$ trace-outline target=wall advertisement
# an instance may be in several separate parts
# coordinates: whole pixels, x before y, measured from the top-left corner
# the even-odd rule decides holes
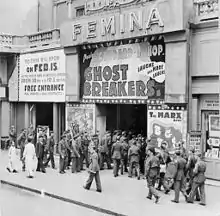
[[[66,107],[66,129],[69,130],[70,130],[73,135],[77,134],[81,132],[85,132],[85,131],[90,135],[94,134],[95,128],[95,109],[94,105],[84,104],[67,104]]]
[[[37,102],[65,102],[65,80],[66,76],[65,71],[65,55],[63,50],[54,50],[54,51],[23,54],[20,57],[20,63],[19,86],[19,101],[30,102],[28,101]]]
[[[158,99],[164,99],[165,83],[165,45],[164,40],[162,37],[151,42],[146,42],[99,48],[90,50],[83,50],[81,57],[81,71],[84,76],[84,80],[83,99],[93,99],[91,100],[99,99],[124,99],[135,100]]]
[[[184,110],[164,110],[148,109],[148,138],[155,140],[156,144],[156,147],[160,147],[161,143],[165,140],[168,144],[168,149],[172,151],[176,148],[175,147],[178,142],[182,141],[186,142],[187,134],[187,112]]]

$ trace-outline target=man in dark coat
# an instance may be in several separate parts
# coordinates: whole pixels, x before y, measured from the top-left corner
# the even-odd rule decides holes
[[[61,139],[58,145],[58,150],[60,157],[60,173],[63,174],[65,173],[65,166],[67,159],[68,156],[67,149],[66,135],[63,134],[61,137]]]
[[[88,133],[86,132],[84,132],[84,135],[82,139],[82,155],[81,162],[83,167],[83,163],[85,159],[86,165],[87,169],[89,166],[89,154],[88,150],[89,151],[88,149],[90,142],[88,135]]]
[[[189,196],[188,201],[189,203],[193,203],[194,199],[195,196],[198,190],[199,189],[201,200],[200,205],[206,205],[205,190],[205,183],[206,179],[205,175],[206,167],[206,163],[202,160],[201,156],[202,156],[200,152],[198,152],[197,155],[197,161],[195,167],[193,171],[194,175],[192,187],[192,189]]]
[[[155,156],[155,148],[151,147],[149,147],[147,151],[147,154],[148,156],[146,160],[145,169],[145,173],[149,190],[149,192],[147,198],[151,200],[153,195],[155,198],[155,203],[158,203],[160,197],[156,189],[155,188],[155,184],[157,180],[158,174],[159,176],[160,163],[158,157]]]
[[[40,172],[46,173],[46,172],[43,161],[44,157],[44,150],[45,152],[44,146],[45,148],[43,141],[44,143],[43,139],[44,139],[43,135],[40,135],[39,138],[38,142],[36,144],[36,156],[38,160],[37,171]]]
[[[50,136],[48,140],[47,139],[47,144],[46,148],[49,154],[49,156],[46,161],[45,166],[46,167],[47,167],[49,162],[51,161],[51,165],[53,169],[55,169],[54,154],[54,145],[55,147],[54,134],[52,130],[50,133]]]
[[[177,170],[176,174],[174,178],[174,186],[175,196],[174,200],[170,200],[175,203],[179,203],[179,195],[180,191],[181,191],[187,201],[187,195],[185,189],[185,178],[186,160],[181,156],[181,152],[180,150],[176,150],[176,157],[177,155],[176,162]]]
[[[112,152],[112,157],[114,166],[113,171],[114,177],[117,177],[118,175],[119,168],[121,163],[123,148],[121,142],[120,144],[120,139],[119,135],[116,139],[116,142],[113,144],[111,152]]]

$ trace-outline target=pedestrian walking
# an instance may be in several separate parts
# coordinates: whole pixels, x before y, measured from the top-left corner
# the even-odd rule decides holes
[[[77,147],[76,140],[78,138],[79,134],[76,134],[73,138],[71,145],[71,150],[72,166],[72,173],[76,173],[79,165],[77,165],[81,162],[79,161],[80,159],[80,155]]]
[[[82,166],[84,161],[85,161],[87,169],[89,166],[89,154],[88,150],[89,151],[88,149],[90,142],[88,135],[88,134],[85,130],[84,135],[82,141],[82,157],[81,162],[82,160]]]
[[[67,160],[67,148],[66,139],[66,135],[63,134],[61,137],[61,139],[58,145],[58,150],[60,157],[60,162],[59,160],[60,168],[60,173],[63,174],[65,173],[65,164]]]
[[[149,149],[148,147],[147,154],[148,156],[146,160],[145,169],[145,173],[149,190],[147,198],[151,200],[153,195],[155,198],[155,203],[159,203],[158,202],[160,198],[160,197],[156,189],[155,188],[155,184],[157,180],[158,174],[159,176],[160,163],[158,157],[155,156],[156,152],[155,153],[155,148],[151,147]]]
[[[54,170],[55,168],[54,153],[54,147],[55,145],[54,134],[52,130],[50,133],[50,136],[47,141],[47,144],[46,148],[48,152],[48,156],[49,154],[48,158],[47,158],[44,166],[47,167],[50,161],[51,163],[51,165]]]
[[[200,198],[201,200],[199,204],[205,206],[206,204],[205,187],[205,183],[206,179],[205,175],[206,167],[206,163],[202,160],[201,156],[202,156],[200,152],[197,152],[196,157],[197,155],[197,161],[195,165],[195,167],[193,171],[194,172],[194,176],[193,180],[192,189],[189,196],[188,201],[188,203],[193,203],[195,197],[198,190],[199,189],[200,194]]]
[[[84,188],[87,190],[89,190],[92,184],[94,177],[96,184],[97,192],[102,192],[101,182],[100,177],[99,171],[100,169],[98,159],[98,155],[96,151],[95,152],[96,147],[93,142],[92,144],[91,142],[90,147],[90,162],[88,172],[89,172],[89,176],[85,184]]]
[[[186,160],[181,156],[181,152],[180,150],[176,150],[176,157],[177,155],[176,162],[177,170],[176,174],[174,178],[174,186],[175,196],[173,200],[170,200],[175,203],[179,203],[179,196],[180,190],[184,196],[186,201],[187,201],[187,195],[185,189],[185,178]]]
[[[18,172],[17,169],[17,163],[18,165],[17,156],[17,151],[15,146],[15,142],[13,141],[11,141],[11,146],[9,147],[9,151],[8,155],[9,161],[7,169],[10,172],[16,173]]]
[[[116,143],[113,144],[111,152],[112,152],[112,157],[114,166],[113,171],[114,177],[117,177],[118,175],[119,168],[121,163],[123,148],[120,142],[120,137],[119,135],[116,139]]]
[[[23,156],[23,160],[24,160],[26,165],[27,177],[29,178],[33,178],[37,167],[37,159],[35,149],[34,143],[33,145],[32,141],[32,137],[29,137],[27,141],[29,142],[25,145],[25,147]]]

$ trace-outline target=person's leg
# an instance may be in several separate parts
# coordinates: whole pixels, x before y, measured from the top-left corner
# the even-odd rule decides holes
[[[75,160],[77,160],[74,156],[72,159],[72,173],[75,173],[77,171],[77,167],[76,164],[77,166],[77,161]]]
[[[206,205],[206,201],[205,190],[205,184],[203,183],[201,184],[200,184],[199,188],[201,200],[200,204],[202,205]]]
[[[90,172],[87,180],[84,187],[85,189],[89,190],[93,181],[93,179],[95,175],[95,174]]]
[[[98,193],[99,192],[103,191],[102,190],[101,183],[100,176],[99,172],[96,172],[95,177],[96,185]]]

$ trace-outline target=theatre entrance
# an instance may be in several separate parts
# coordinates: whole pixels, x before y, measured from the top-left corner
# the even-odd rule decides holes
[[[97,107],[100,112],[100,115],[105,115],[106,123],[106,130],[110,130],[113,131],[117,129],[127,131],[132,130],[136,134],[141,134],[146,135],[147,133],[147,105],[143,105],[117,104],[108,104],[106,105],[101,104],[97,105]]]
[[[50,130],[53,130],[53,103],[36,103],[36,125],[49,126]]]

